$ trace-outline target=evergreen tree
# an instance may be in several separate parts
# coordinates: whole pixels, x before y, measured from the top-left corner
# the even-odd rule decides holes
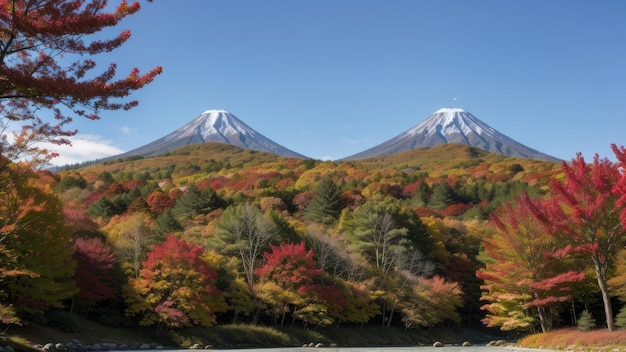
[[[184,218],[193,218],[199,215],[208,213],[222,206],[223,202],[214,190],[210,187],[200,191],[195,184],[191,184],[187,189],[185,193],[177,199],[174,209],[174,213],[178,216]]]
[[[109,200],[104,197],[100,197],[100,198],[91,204],[87,209],[87,213],[90,215],[103,218],[103,219],[107,220],[116,213],[116,206]]]
[[[329,225],[336,221],[342,209],[342,205],[340,199],[340,190],[330,177],[326,177],[321,180],[318,185],[316,195],[309,203],[304,212],[305,219],[310,221],[317,222]]]
[[[444,209],[448,206],[454,203],[456,195],[454,190],[448,183],[444,181],[432,187],[432,194],[429,202],[429,206],[436,209]]]
[[[626,305],[622,307],[617,315],[616,314],[615,321],[615,325],[619,327],[626,327]]]
[[[160,215],[156,218],[155,223],[155,230],[157,234],[162,235],[167,233],[171,233],[184,230],[179,222],[176,219],[172,210],[173,209],[167,209]]]
[[[586,309],[581,314],[578,320],[578,329],[582,331],[587,331],[591,330],[596,327],[596,322],[591,313]]]
[[[428,184],[426,182],[422,181],[419,185],[419,186],[415,194],[414,198],[417,202],[416,205],[421,206],[426,206],[430,200],[430,199],[432,195],[432,190]]]

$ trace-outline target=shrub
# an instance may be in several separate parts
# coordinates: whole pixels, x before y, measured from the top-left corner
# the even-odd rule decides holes
[[[616,315],[615,320],[615,325],[619,327],[626,327],[626,305],[621,308],[619,313]]]
[[[80,324],[79,320],[77,316],[67,311],[59,310],[52,310],[47,313],[47,317],[49,321],[49,325],[57,327],[61,329],[62,331],[71,333],[80,332]]]
[[[596,322],[592,315],[588,310],[584,310],[581,314],[578,321],[578,329],[582,331],[588,331],[592,329],[596,326]]]

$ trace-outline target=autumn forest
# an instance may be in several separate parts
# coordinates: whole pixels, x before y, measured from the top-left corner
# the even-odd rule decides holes
[[[84,58],[115,50],[129,38],[128,30],[109,40],[87,41],[88,36],[139,12],[139,3],[125,3],[107,14],[105,1],[43,1],[0,1],[0,201],[0,323],[7,327],[31,322],[77,332],[81,319],[90,319],[114,327],[147,327],[158,332],[234,324],[312,329],[373,326],[418,329],[441,327],[490,328],[527,333],[545,332],[562,327],[616,329],[626,325],[626,148],[613,145],[614,156],[585,159],[580,154],[560,164],[489,153],[473,147],[449,144],[356,161],[330,161],[290,158],[213,143],[188,146],[157,157],[133,157],[71,166],[53,171],[45,167],[55,155],[39,143],[66,144],[77,132],[70,127],[74,118],[100,119],[103,111],[133,109],[139,102],[125,99],[161,74],[160,66],[141,74],[137,68],[120,77],[114,63],[96,73],[96,61]]]
[[[22,319],[56,319],[68,324],[70,314],[121,326],[154,326],[157,330],[239,323],[306,327],[379,325],[423,328],[451,324],[474,327],[483,324],[501,329],[534,332],[575,325],[582,312],[588,312],[610,330],[616,326],[612,311],[624,299],[624,259],[621,164],[598,158],[588,164],[581,156],[563,165],[499,155],[460,145],[446,145],[355,162],[332,162],[286,158],[215,143],[187,147],[162,157],[112,161],[58,172],[32,171],[11,163],[2,169],[4,181],[13,187],[2,187],[3,251],[3,320],[16,324]],[[615,148],[621,161],[625,151]]]

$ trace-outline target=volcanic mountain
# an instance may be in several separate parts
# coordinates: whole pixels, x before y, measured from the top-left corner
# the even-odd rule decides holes
[[[223,110],[208,110],[193,120],[171,133],[150,143],[115,157],[120,158],[132,156],[155,156],[172,151],[187,145],[210,142],[218,142],[232,145],[247,149],[266,152],[281,156],[308,159],[307,157],[290,150],[278,144],[254,130],[230,112]]]
[[[347,157],[342,160],[355,160],[394,154],[402,151],[450,143],[470,145],[486,151],[511,156],[555,162],[561,161],[559,159],[530,148],[506,136],[483,122],[470,113],[460,108],[444,108],[437,111],[418,124],[399,135],[365,151]]]

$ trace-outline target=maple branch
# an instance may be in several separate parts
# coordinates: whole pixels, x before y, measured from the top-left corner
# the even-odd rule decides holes
[[[124,78],[116,78],[116,64],[111,64],[102,73],[85,78],[96,66],[95,61],[80,59],[64,66],[58,57],[65,53],[76,55],[93,55],[114,50],[130,39],[130,31],[124,30],[111,39],[86,41],[86,36],[116,25],[125,17],[136,13],[140,8],[138,1],[130,4],[123,0],[113,12],[104,12],[106,0],[30,0],[25,2],[20,1],[0,2],[0,64],[0,112],[14,121],[23,122],[25,127],[33,133],[39,133],[42,138],[32,138],[59,144],[68,144],[68,140],[58,137],[71,136],[77,132],[64,129],[73,119],[72,115],[85,117],[94,120],[99,118],[102,110],[127,110],[139,105],[136,100],[124,101],[131,93],[150,83],[163,70],[158,66],[142,75],[137,68],[133,69]],[[35,115],[41,110],[51,110],[57,123],[53,125],[45,123]],[[0,152],[6,149],[6,141]],[[69,112],[60,108],[66,107]]]

